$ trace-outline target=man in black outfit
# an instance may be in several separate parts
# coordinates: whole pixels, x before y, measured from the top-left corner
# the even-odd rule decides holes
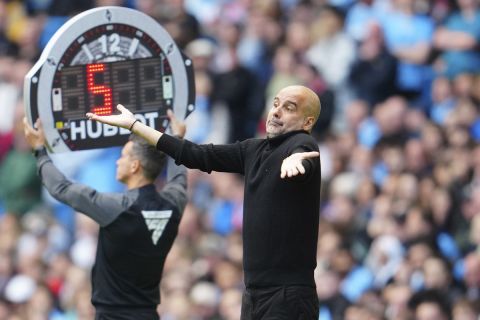
[[[67,204],[96,221],[100,226],[96,258],[92,273],[92,304],[96,307],[96,320],[148,320],[159,319],[156,309],[161,300],[159,288],[164,262],[177,234],[179,222],[187,201],[186,194],[186,169],[169,163],[166,186],[159,193],[153,183],[164,167],[166,155],[151,146],[142,138],[132,135],[122,150],[121,156],[117,161],[117,179],[129,188],[125,193],[101,193],[87,186],[71,182],[55,167],[45,149],[45,138],[41,124],[37,119],[34,130],[24,118],[24,129],[27,140],[33,149],[37,160],[38,171],[44,185],[52,196],[58,200]],[[174,132],[183,136],[185,129],[172,127]]]
[[[319,219],[320,167],[318,145],[310,133],[320,113],[320,101],[314,91],[302,86],[290,86],[281,90],[275,97],[266,122],[267,139],[251,139],[227,145],[198,145],[163,134],[137,121],[131,112],[119,105],[120,115],[108,116],[87,115],[90,119],[130,129],[175,159],[176,163],[207,172],[218,171],[243,174],[245,178],[243,234],[244,248],[244,268],[246,289],[243,298],[241,319],[273,319],[277,320],[318,319],[318,299],[316,295],[314,276]]]

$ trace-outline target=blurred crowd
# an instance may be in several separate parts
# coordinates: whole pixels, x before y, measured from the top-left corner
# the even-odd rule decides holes
[[[317,92],[322,102],[321,116],[313,132],[321,149],[322,185],[316,278],[321,320],[480,320],[480,8],[478,0],[27,0],[0,0],[0,320],[93,319],[94,310],[90,303],[90,272],[94,261],[98,227],[92,220],[51,199],[43,190],[36,174],[36,163],[24,139],[21,121],[24,115],[22,95],[23,79],[55,31],[73,15],[96,6],[117,5],[139,9],[159,21],[194,62],[196,89],[196,110],[187,120],[187,138],[198,143],[222,143],[264,136],[264,118],[273,96],[283,86],[302,83]],[[164,268],[159,311],[163,320],[239,320],[242,290],[242,177],[230,174],[189,171],[189,198],[177,239]],[[115,180],[115,163],[120,149],[111,148],[53,155],[53,160],[68,177],[103,191],[123,190]]]

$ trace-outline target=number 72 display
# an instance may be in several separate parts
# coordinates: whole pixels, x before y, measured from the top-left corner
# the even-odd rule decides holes
[[[164,131],[168,125],[166,110],[170,107],[178,117],[183,118],[194,110],[194,88],[192,62],[178,48],[168,33],[152,18],[138,11],[120,7],[103,7],[89,10],[74,17],[58,30],[47,45],[40,59],[25,77],[24,99],[27,117],[32,124],[38,116],[42,120],[50,150],[56,152],[97,148],[125,144],[130,131],[87,120],[85,114],[91,112],[101,115],[109,115],[116,112],[116,105],[121,103],[134,113],[139,120],[158,130]]]

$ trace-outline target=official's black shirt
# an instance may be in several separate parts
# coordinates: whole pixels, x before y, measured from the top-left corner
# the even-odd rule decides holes
[[[165,152],[175,159],[177,163],[207,172],[216,171],[237,173],[245,175],[244,201],[243,238],[245,283],[247,287],[260,287],[290,285],[299,285],[315,287],[314,277],[319,219],[320,177],[320,158],[305,159],[306,174],[292,178],[280,179],[280,170],[282,161],[293,153],[307,151],[318,151],[318,145],[313,137],[304,131],[295,131],[269,139],[251,139],[227,145],[198,145],[163,134],[157,144],[157,148]]]
[[[52,196],[94,219],[100,226],[96,260],[92,272],[92,302],[97,310],[97,319],[101,319],[98,315],[98,311],[115,314],[124,313],[128,317],[129,312],[134,316],[130,318],[135,320],[135,315],[144,312],[155,314],[155,310],[160,301],[159,288],[164,262],[176,236],[181,216],[186,203],[186,169],[169,163],[168,182],[159,193],[153,184],[121,193],[102,193],[83,185],[71,182],[64,177],[53,164],[47,155],[43,154],[37,158],[39,173],[45,186]]]

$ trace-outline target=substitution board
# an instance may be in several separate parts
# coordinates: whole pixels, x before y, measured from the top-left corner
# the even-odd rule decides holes
[[[166,109],[171,109],[181,120],[194,110],[195,99],[192,61],[181,52],[165,29],[151,17],[139,11],[122,7],[98,7],[84,12],[70,19],[56,32],[47,45],[39,60],[25,77],[24,90],[24,99],[27,118],[32,124],[38,117],[42,121],[49,147],[52,152],[61,152],[123,145],[127,140],[130,131],[86,119],[86,112],[92,112],[99,115],[108,115],[117,113],[116,104],[122,104],[135,114],[138,119],[149,126],[164,132],[168,124]]]

